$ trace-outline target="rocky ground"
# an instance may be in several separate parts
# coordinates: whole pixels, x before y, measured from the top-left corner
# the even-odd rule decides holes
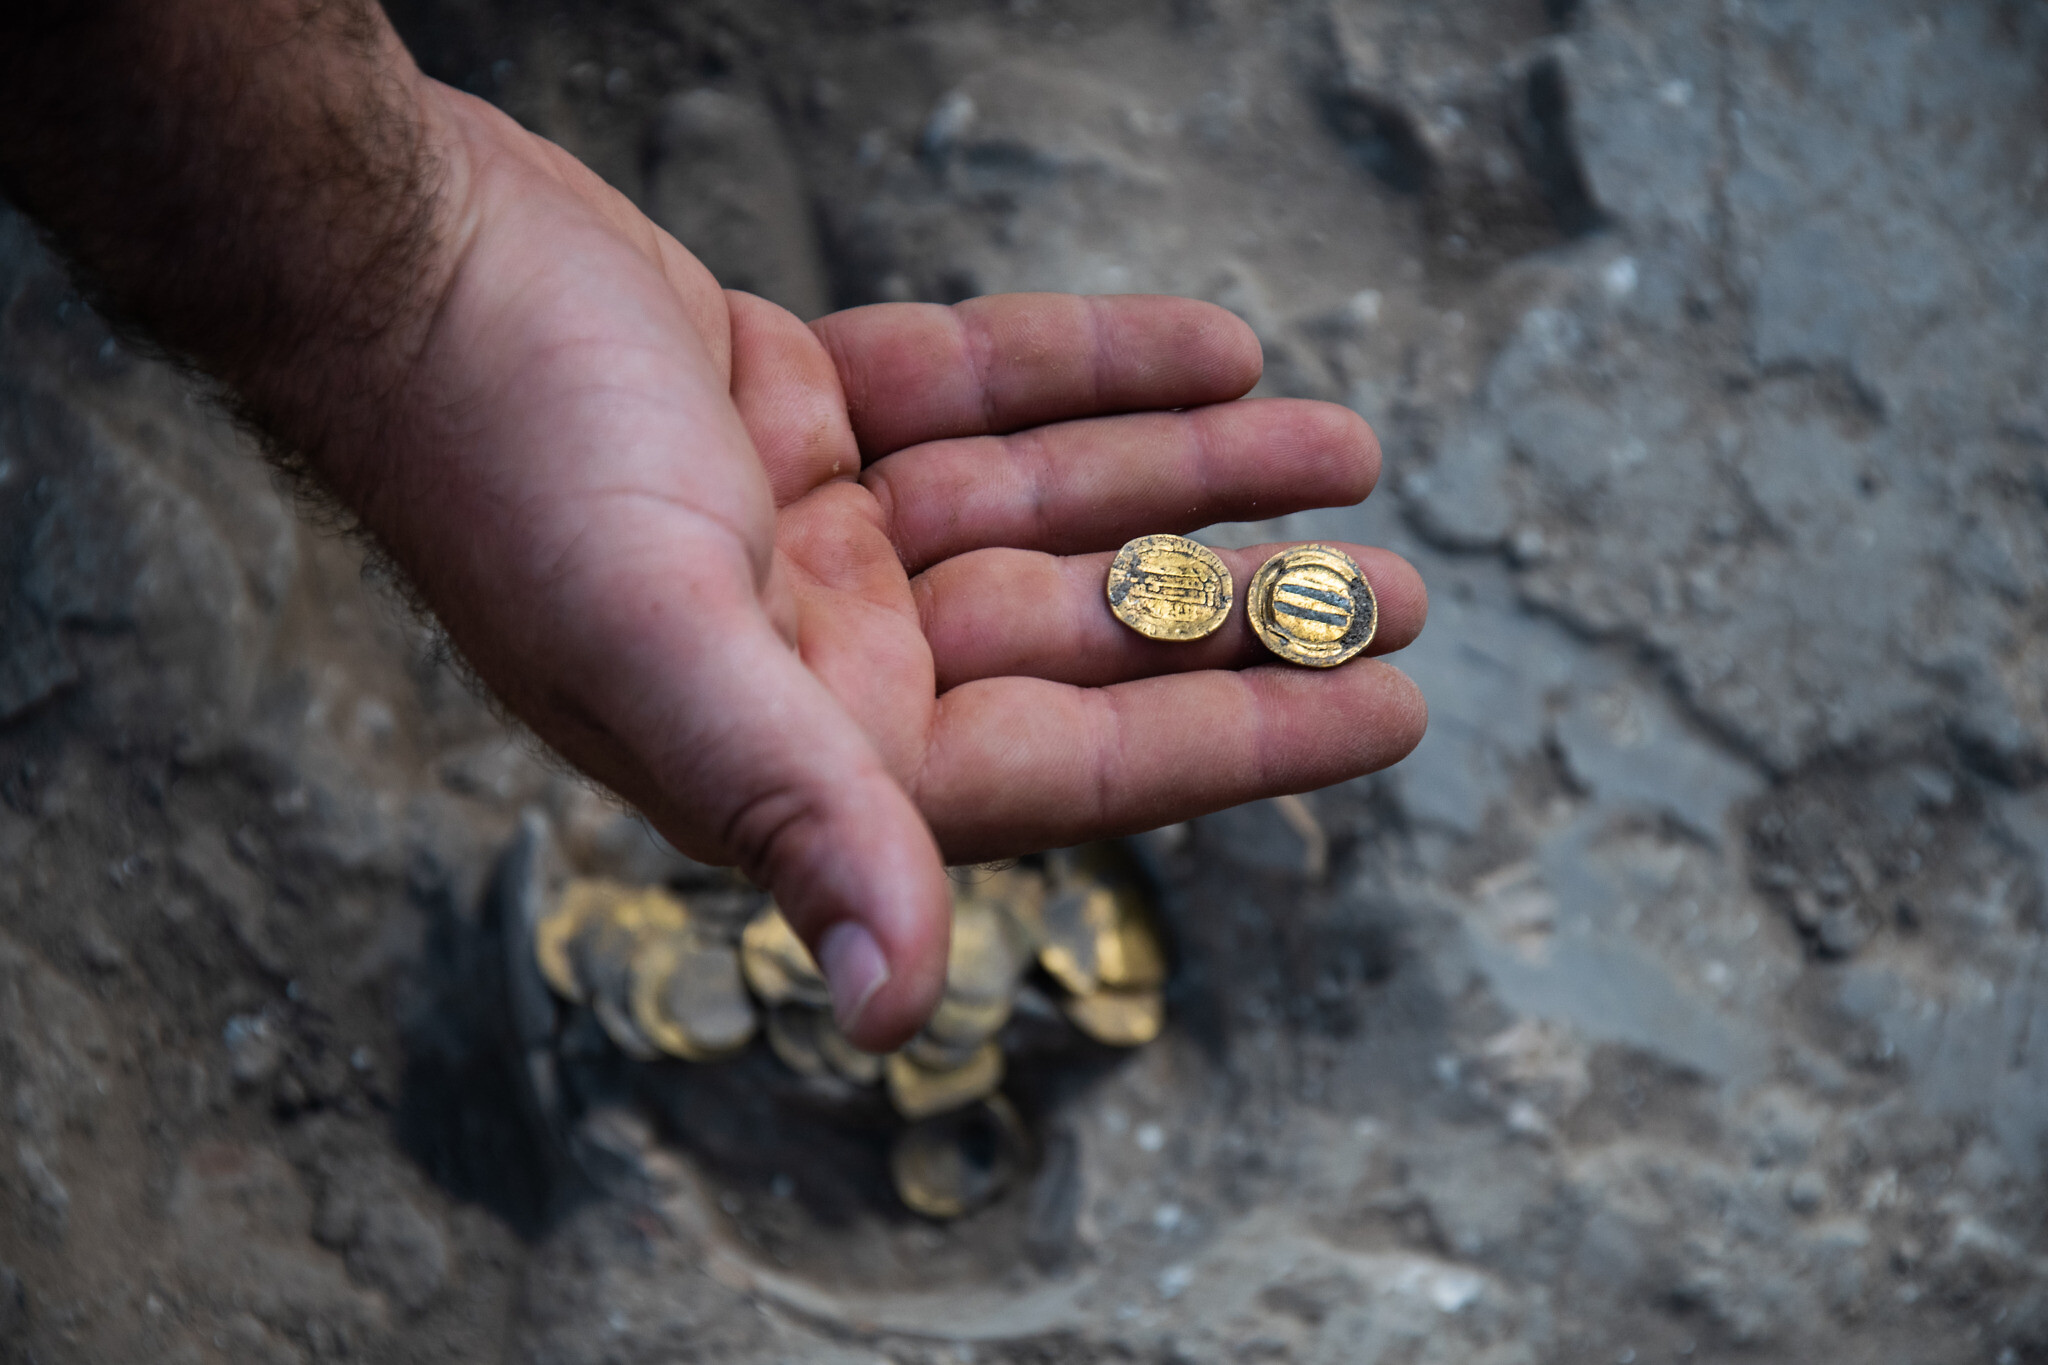
[[[363,578],[357,550],[298,521],[240,439],[169,373],[112,340],[14,218],[0,224],[0,1361],[1060,1362],[2048,1361],[2048,924],[2048,8],[2029,0],[1473,0],[1071,0],[620,0],[571,8],[518,0],[410,0],[393,8],[426,64],[570,147],[701,251],[723,278],[799,309],[1036,288],[1194,293],[1236,309],[1266,341],[1269,391],[1346,401],[1379,427],[1389,475],[1373,504],[1214,536],[1343,535],[1409,553],[1433,589],[1430,630],[1402,659],[1432,700],[1431,736],[1400,768],[1290,805],[1259,804],[1150,836],[1177,955],[1168,1037],[1134,1055],[1019,1078],[1044,1153],[1030,1186],[962,1224],[932,1226],[894,1208],[876,1136],[775,1100],[760,1058],[698,1071],[612,1067],[557,1145],[509,1068],[488,879],[523,810],[541,811],[571,864],[636,877],[678,872],[629,820],[527,754],[442,668],[430,637]]]

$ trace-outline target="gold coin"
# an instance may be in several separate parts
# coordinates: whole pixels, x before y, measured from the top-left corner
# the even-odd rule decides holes
[[[891,1175],[901,1201],[916,1214],[937,1219],[955,1219],[988,1204],[1008,1187],[1026,1163],[1030,1141],[1014,1108],[999,1094],[980,1104],[905,1128],[897,1137],[890,1152]]]
[[[890,1054],[886,1059],[884,1073],[891,1102],[899,1114],[913,1122],[966,1106],[991,1094],[1000,1086],[1004,1072],[1004,1059],[999,1046],[989,1041],[975,1051],[965,1065],[942,1071],[932,1070],[919,1065],[902,1052]]]
[[[771,904],[755,916],[741,934],[741,964],[747,983],[766,1004],[800,1003],[821,1008],[831,1004],[830,989],[810,953],[777,908]]]
[[[1370,585],[1351,557],[1329,545],[1312,543],[1282,551],[1269,558],[1256,573],[1247,594],[1247,612],[1255,633],[1268,649],[1285,660],[1312,667],[1329,667],[1348,661],[1369,646],[1377,627],[1377,600]]]
[[[1158,988],[1164,984],[1167,974],[1163,945],[1150,906],[1134,886],[1120,886],[1112,893],[1116,914],[1114,928],[1100,936],[1096,949],[1097,977],[1103,987],[1129,990]]]
[[[943,997],[922,1033],[942,1045],[953,1047],[973,1047],[997,1033],[1010,1018],[1014,1001],[1014,991],[993,1001],[979,1002],[959,999],[950,995]]]
[[[901,1050],[902,1055],[921,1068],[934,1073],[945,1073],[958,1070],[975,1062],[986,1039],[963,1044],[950,1044],[935,1038],[927,1031],[921,1031],[910,1039]]]
[[[604,879],[573,879],[564,887],[553,908],[536,924],[534,950],[536,964],[553,991],[573,1003],[587,1003],[587,992],[577,979],[570,951],[570,943],[594,916],[610,917],[611,908],[638,895],[636,888]]]
[[[1075,995],[1087,995],[1099,987],[1101,966],[1098,955],[1102,943],[1117,932],[1118,912],[1114,893],[1107,887],[1082,883],[1048,897],[1042,911],[1044,942],[1039,952],[1039,962],[1061,986]]]
[[[861,1086],[873,1085],[882,1078],[883,1057],[858,1050],[839,1032],[826,1011],[799,1005],[783,1005],[768,1010],[765,1032],[772,1051],[783,1064],[801,1076],[815,1078],[832,1075]]]
[[[1098,1042],[1117,1047],[1136,1047],[1154,1040],[1163,1029],[1164,1007],[1162,994],[1157,990],[1127,990],[1105,989],[1093,994],[1065,999],[1061,1005],[1069,1020],[1084,1033]]]
[[[664,1052],[696,1063],[727,1058],[745,1047],[758,1028],[754,1007],[743,983],[737,956],[730,947],[699,943],[692,934],[670,932],[644,939],[632,960],[631,1013],[638,1030]]]
[[[861,1086],[873,1085],[883,1078],[884,1057],[855,1048],[838,1029],[829,1014],[820,1013],[817,1024],[817,1041],[820,1054],[831,1070],[843,1079]]]
[[[691,922],[684,903],[659,887],[635,889],[624,895],[604,894],[597,899],[566,944],[566,955],[574,980],[605,1032],[625,1055],[640,1061],[654,1060],[661,1052],[633,1020],[631,964],[642,943],[656,935],[687,932]]]
[[[1108,571],[1106,593],[1112,612],[1125,624],[1148,638],[1166,641],[1190,641],[1210,635],[1228,618],[1233,598],[1233,583],[1228,569],[1213,551],[1187,538],[1174,535],[1150,535],[1130,540],[1118,553]]]
[[[1047,891],[1045,877],[1034,869],[1011,867],[1002,869],[967,869],[970,879],[963,881],[956,875],[955,890],[957,898],[989,904],[1007,924],[1012,940],[1029,959],[1043,944],[1043,906]]]
[[[1014,920],[988,901],[955,897],[945,988],[946,996],[982,1005],[1010,998],[1028,963],[1028,956]]]

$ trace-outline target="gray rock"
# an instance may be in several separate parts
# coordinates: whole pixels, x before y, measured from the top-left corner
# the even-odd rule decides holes
[[[1820,1210],[1827,1200],[1828,1188],[1825,1176],[1815,1171],[1804,1171],[1796,1174],[1787,1182],[1785,1195],[1788,1206],[1800,1214],[1812,1214]]]
[[[646,204],[650,216],[693,250],[726,287],[759,294],[807,319],[825,313],[830,301],[811,211],[777,117],[762,101],[747,94],[706,87],[673,96],[660,107],[650,131],[651,156]]]
[[[16,1271],[4,1264],[0,1264],[0,1341],[20,1341],[27,1335],[29,1317],[29,1300],[27,1287]]]
[[[66,1185],[50,1167],[41,1152],[26,1140],[16,1143],[15,1153],[18,1176],[32,1206],[36,1222],[43,1231],[61,1242],[69,1228],[71,1197]]]
[[[1731,809],[1762,792],[1762,776],[1683,724],[1660,694],[1624,683],[1596,692],[1586,678],[1570,697],[1556,723],[1556,740],[1572,776],[1603,804],[1662,812],[1704,839],[1720,840]]]
[[[1632,3],[1628,0],[1594,0],[1589,21],[1564,48],[1564,64],[1572,93],[1572,122],[1592,194],[1601,206],[1637,231],[1677,233],[1698,246],[1708,244],[1716,230],[1715,184],[1726,152],[1722,141],[1724,65],[1714,34],[1714,15],[1696,7]]]
[[[198,890],[218,906],[236,938],[264,970],[279,978],[289,974],[290,966],[270,921],[272,891],[262,876],[235,855],[222,831],[202,827],[189,830],[172,854],[178,869]]]
[[[286,1039],[281,1029],[265,1014],[250,1014],[231,1017],[223,1029],[222,1039],[228,1054],[230,1074],[238,1087],[252,1088],[263,1086],[275,1077],[284,1060]]]
[[[422,1312],[440,1296],[448,1283],[450,1256],[444,1234],[434,1222],[414,1204],[402,1198],[387,1198],[370,1204],[362,1212],[347,1249],[347,1264],[351,1274],[362,1282],[382,1290],[410,1312]]]

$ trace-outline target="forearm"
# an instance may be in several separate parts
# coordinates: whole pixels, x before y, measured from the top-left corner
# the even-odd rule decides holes
[[[429,320],[442,265],[435,209],[446,171],[423,116],[425,83],[373,0],[57,0],[18,7],[0,20],[0,191],[42,224],[99,303],[121,321],[215,378],[273,441],[333,475],[331,453],[371,444]]]

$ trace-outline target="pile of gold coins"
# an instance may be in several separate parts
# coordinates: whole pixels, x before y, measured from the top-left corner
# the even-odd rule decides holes
[[[853,1048],[834,1025],[826,982],[810,954],[772,902],[743,917],[713,906],[694,908],[670,890],[597,879],[572,879],[536,925],[533,949],[541,974],[561,998],[588,1008],[619,1050],[638,1061],[670,1057],[701,1063],[735,1057],[761,1034],[779,1062],[797,1075],[880,1088],[906,1125],[894,1140],[890,1165],[896,1189],[907,1207],[930,1218],[956,1218],[994,1199],[1029,1162],[1031,1143],[1015,1109],[1001,1092],[1007,1066],[1000,1036],[1026,990],[1039,991],[1081,1035],[1116,1048],[1142,1046],[1162,1031],[1167,967],[1158,919],[1142,884],[1112,846],[1093,846],[1002,869],[963,869],[954,876],[954,916],[945,992],[926,1027],[899,1051],[880,1057]]]

